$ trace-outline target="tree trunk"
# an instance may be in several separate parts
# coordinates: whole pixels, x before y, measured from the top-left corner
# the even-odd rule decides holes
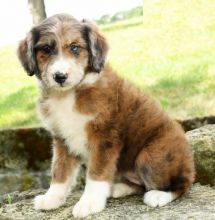
[[[44,0],[28,0],[28,2],[29,8],[33,18],[33,24],[37,25],[38,24],[42,22],[46,17],[45,7]]]

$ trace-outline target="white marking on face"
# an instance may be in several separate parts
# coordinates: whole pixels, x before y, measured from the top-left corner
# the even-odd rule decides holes
[[[74,217],[77,217],[82,218],[94,213],[96,213],[102,211],[105,207],[107,198],[110,196],[110,191],[111,187],[110,183],[109,183],[105,181],[96,181],[89,178],[87,178],[86,184],[84,192],[79,201],[74,207],[73,209],[73,213]]]
[[[53,75],[54,73],[59,71],[60,72],[64,73],[68,73],[69,70],[71,65],[72,61],[71,61],[68,59],[61,57],[59,58],[51,65],[50,66],[48,71]]]
[[[68,146],[69,152],[81,157],[85,162],[88,157],[88,146],[87,135],[85,129],[88,122],[92,120],[95,116],[84,115],[79,113],[74,109],[75,99],[74,94],[70,92],[70,94],[60,99],[58,98],[51,98],[46,101],[43,105],[47,105],[49,109],[49,116],[44,117],[42,113],[40,113],[40,107],[38,110],[39,115],[43,122],[45,127],[52,131],[57,131],[60,136],[64,139],[67,146]]]
[[[144,203],[152,207],[156,207],[158,206],[160,207],[165,205],[169,203],[175,199],[177,197],[171,192],[167,192],[156,190],[152,190],[150,191],[145,193],[143,199]]]
[[[123,197],[125,196],[134,194],[136,191],[135,189],[128,185],[123,183],[117,183],[113,185],[112,192],[112,197],[115,198]]]
[[[67,89],[72,88],[78,84],[80,83],[84,76],[84,70],[82,66],[74,61],[75,60],[64,57],[58,57],[53,63],[48,66],[46,73],[48,82],[50,87],[54,87],[66,90]],[[68,74],[68,78],[66,80],[63,84],[63,87],[60,86],[54,79],[54,75],[56,72],[60,72],[64,74]]]

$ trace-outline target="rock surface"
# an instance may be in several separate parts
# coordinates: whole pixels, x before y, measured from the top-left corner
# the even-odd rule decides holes
[[[181,125],[186,132],[189,131],[196,129],[209,124],[215,124],[215,116],[213,115],[204,117],[199,117],[183,120],[177,120]]]
[[[27,170],[16,171],[0,170],[0,195],[3,194],[14,191],[24,191],[35,188],[43,188],[45,189],[49,187],[50,177],[50,170],[38,172],[34,172]]]
[[[51,157],[51,144],[52,140],[51,136],[49,132],[42,128],[20,128],[16,129],[0,129],[0,169],[5,169],[18,170],[23,169],[44,170],[49,167],[49,160]]]
[[[196,169],[196,181],[200,182],[202,184],[208,184],[215,185],[215,125],[206,125],[206,126],[187,132],[187,136],[194,152],[195,163]]]
[[[143,204],[142,200],[142,196],[134,196],[118,199],[109,199],[106,209],[102,212],[86,218],[88,219],[99,220],[107,220],[111,219],[118,220],[124,219],[137,220],[147,219],[148,220],[197,220],[201,219],[208,220],[215,220],[215,189],[197,184],[195,184],[188,194],[164,207],[158,208],[152,208]],[[78,200],[81,194],[81,191],[74,192],[68,199],[65,205],[57,210],[49,211],[37,211],[33,209],[32,202],[33,197],[43,191],[37,190],[20,193],[13,193],[10,197],[6,196],[3,200],[3,203],[0,208],[0,219],[3,220],[39,220],[37,219],[44,220],[63,220],[74,219],[72,215],[72,209],[74,205]],[[4,204],[9,202],[13,204]]]
[[[17,129],[1,129],[0,132],[0,195],[4,193],[10,192],[15,190],[22,191],[34,188],[47,188],[49,184],[50,174],[48,170],[50,166],[51,150],[51,136],[45,129],[41,128],[21,128]]]
[[[35,188],[48,188],[50,176],[49,166],[50,168],[51,146],[51,138],[48,132],[41,128],[27,128],[23,129],[14,129],[0,130],[0,195],[4,193],[15,191],[15,190],[22,191]],[[187,132],[187,136],[194,152],[196,169],[197,171],[196,181],[205,184],[215,185],[215,125],[206,125],[206,126]],[[84,175],[82,175],[80,183],[83,182]],[[80,184],[77,188],[81,188]]]
[[[14,185],[13,190],[25,190],[31,188],[39,188],[48,186],[49,176],[49,170],[47,173],[47,168],[50,162],[50,147],[51,139],[49,139],[48,146],[45,137],[47,134],[45,130],[20,129],[22,130],[15,130],[9,134],[5,130],[0,132],[0,193],[10,191]],[[195,184],[187,195],[177,200],[165,207],[159,208],[150,208],[143,204],[141,196],[135,196],[119,199],[109,199],[106,210],[96,215],[90,216],[86,219],[100,219],[105,220],[114,219],[138,219],[157,220],[162,219],[166,220],[170,219],[191,220],[201,219],[208,220],[215,220],[215,188]],[[9,194],[0,197],[0,219],[3,220],[35,220],[39,219],[42,220],[53,219],[60,220],[73,219],[72,214],[72,209],[74,205],[78,200],[82,191],[75,191],[68,199],[66,204],[62,207],[56,210],[47,212],[34,210],[32,204],[32,198],[36,195],[45,191],[43,190],[31,190],[33,191],[17,192]],[[203,184],[208,184],[215,185],[215,125],[206,125],[206,126],[187,132],[187,136],[194,152],[195,162],[197,173],[197,180]],[[83,188],[84,175],[82,172],[77,189]],[[37,142],[37,138],[41,139],[38,147]],[[31,132],[37,133],[31,137]]]

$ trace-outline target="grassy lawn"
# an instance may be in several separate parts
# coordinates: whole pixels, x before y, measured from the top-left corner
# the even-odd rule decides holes
[[[165,1],[159,0],[144,0],[143,18],[136,18],[112,24],[105,25],[101,27],[105,33],[110,45],[109,61],[122,77],[129,79],[142,89],[150,93],[160,101],[164,109],[174,118],[184,118],[215,114],[215,104],[214,100],[215,88],[215,1],[212,0],[191,0],[169,0]],[[15,51],[17,46],[10,46],[8,47],[0,48],[0,74],[1,78],[0,95],[0,127],[5,127],[29,125],[35,125],[39,123],[36,118],[35,113],[35,102],[37,95],[37,83],[35,77],[29,77],[25,74],[17,60]]]

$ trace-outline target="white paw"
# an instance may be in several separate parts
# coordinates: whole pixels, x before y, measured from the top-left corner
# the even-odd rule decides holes
[[[127,185],[128,184],[120,183],[116,183],[118,184],[114,184],[112,190],[112,197],[115,198],[123,197],[131,194],[134,192],[134,189]]]
[[[53,195],[47,194],[43,194],[45,195],[40,195],[35,197],[34,202],[34,208],[37,210],[41,209],[44,210],[56,209],[57,208],[64,204],[65,200],[65,198],[63,197],[61,197]]]
[[[82,218],[87,216],[91,214],[93,214],[101,211],[105,208],[106,200],[100,200],[97,198],[95,198],[99,196],[100,195],[94,195],[97,196],[93,198],[82,196],[80,200],[76,204],[73,209],[72,215],[77,218]]]
[[[158,206],[160,207],[165,205],[169,203],[174,200],[174,197],[172,193],[171,192],[167,192],[156,190],[152,190],[150,191],[145,193],[143,199],[144,203],[152,207],[156,207]]]

